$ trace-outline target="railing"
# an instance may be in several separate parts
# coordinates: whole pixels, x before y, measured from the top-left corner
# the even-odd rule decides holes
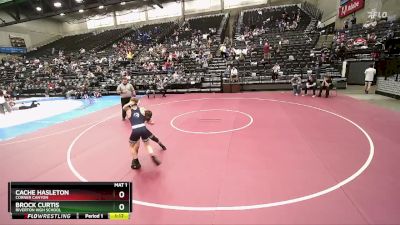
[[[223,32],[225,32],[226,27],[229,17],[229,13],[226,13],[224,17],[221,22],[218,32],[218,34],[220,37],[220,42],[223,42]]]

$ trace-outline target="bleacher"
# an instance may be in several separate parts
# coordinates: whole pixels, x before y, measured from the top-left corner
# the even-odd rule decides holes
[[[290,79],[296,74],[301,75],[305,80],[309,71],[320,78],[328,73],[337,80],[342,81],[340,72],[328,64],[324,64],[317,66],[319,54],[311,54],[318,40],[319,34],[315,30],[317,20],[301,9],[296,5],[289,5],[287,6],[269,7],[249,10],[243,12],[243,24],[238,24],[239,28],[236,37],[243,35],[246,31],[258,28],[259,29],[263,28],[267,31],[250,40],[234,40],[234,49],[244,49],[248,45],[253,45],[253,54],[248,54],[243,61],[237,60],[232,60],[229,64],[236,67],[239,73],[239,83],[244,84],[276,84],[277,89],[285,86],[290,87]],[[281,33],[277,27],[276,20],[281,18],[283,12],[287,12],[291,16],[294,12],[298,12],[301,18],[296,29],[287,30]],[[263,61],[263,45],[267,39],[271,48],[271,59]],[[281,72],[277,80],[272,80],[272,68],[276,62],[280,65]],[[281,40],[287,40],[290,44],[282,44],[279,53],[274,52],[274,50]],[[229,83],[229,78],[225,78],[224,81]],[[293,56],[294,60],[289,60],[289,56]]]
[[[387,22],[381,21],[375,25],[377,26],[371,27],[373,26],[367,27],[363,27],[363,24],[356,24],[352,25],[349,29],[341,29],[337,30],[336,34],[336,38],[340,38],[339,36],[344,35],[344,42],[348,49],[346,53],[346,58],[372,58],[371,53],[377,48],[381,48],[375,44],[383,43],[389,36],[391,32],[393,34],[396,32],[400,31],[400,22],[390,22],[392,21]],[[375,33],[376,37],[376,42],[366,44],[366,47],[361,48],[353,45],[354,40],[358,38],[362,38],[368,41],[368,34],[372,34],[370,33]],[[334,50],[340,43],[335,40],[333,48]]]
[[[107,30],[102,32],[96,33],[92,32],[88,33],[64,37],[48,44],[28,53],[26,56],[30,58],[46,56],[52,56],[53,47],[56,55],[60,49],[66,53],[77,52],[82,48],[86,50],[100,49],[108,45],[126,34],[132,30],[129,28],[121,28],[119,29]]]
[[[147,88],[149,81],[153,81],[159,77],[167,77],[170,82],[168,86],[168,92],[173,93],[200,92],[217,92],[221,90],[221,79],[219,73],[210,73],[208,70],[201,67],[198,62],[191,58],[184,58],[180,61],[175,62],[175,68],[181,68],[183,73],[178,81],[172,81],[172,74],[165,71],[160,71],[154,72],[145,70],[141,67],[139,58],[143,57],[150,56],[147,50],[152,45],[159,44],[160,42],[153,42],[149,45],[146,45],[144,51],[135,60],[140,63],[135,65],[133,70],[131,65],[127,65],[127,69],[131,71],[132,76],[135,77],[135,85],[138,90],[143,90]],[[214,43],[210,49],[202,49],[215,53],[220,42],[220,35],[217,31],[219,30],[224,14],[217,14],[217,15],[198,17],[188,19],[185,23],[180,26],[176,25],[173,28],[172,35],[163,42],[161,42],[169,52],[180,51],[191,51],[200,52],[198,47],[174,45],[177,35],[180,42],[191,41],[195,32],[200,40],[200,44],[206,44],[208,40],[202,40],[202,34],[209,34],[213,39]],[[151,60],[155,64],[161,65],[165,61],[159,57]],[[212,33],[210,29],[216,31],[216,33]],[[191,29],[184,30],[187,26]]]
[[[33,64],[29,63],[23,71],[17,71],[12,68],[6,68],[2,71],[1,78],[3,85],[13,83],[21,88],[22,94],[35,95],[43,95],[48,89],[48,85],[62,79],[65,83],[65,88],[70,89],[86,85],[93,89],[97,89],[106,94],[114,94],[124,70],[131,76],[137,90],[147,90],[150,84],[156,80],[167,77],[168,83],[168,92],[178,93],[191,92],[221,92],[222,82],[230,82],[228,77],[224,76],[228,63],[239,70],[239,83],[244,85],[251,84],[272,84],[279,88],[289,84],[292,77],[296,74],[300,74],[304,80],[310,71],[319,78],[327,74],[333,76],[336,80],[343,81],[338,70],[328,63],[318,64],[318,58],[321,51],[315,48],[319,35],[315,30],[317,20],[314,16],[320,14],[309,7],[306,11],[295,5],[286,5],[276,7],[268,7],[243,11],[236,24],[237,28],[233,43],[228,46],[237,49],[244,49],[251,45],[251,50],[241,61],[234,57],[223,59],[218,53],[228,14],[219,14],[189,18],[184,21],[177,21],[158,24],[151,24],[138,28],[121,28],[95,33],[90,33],[64,37],[27,54],[27,59],[40,58],[40,63]],[[179,79],[173,79],[172,73],[160,69],[165,60],[159,51],[155,57],[149,53],[148,48],[160,45],[170,52],[185,52],[185,57],[175,61],[175,69],[181,72]],[[283,31],[278,28],[277,23],[285,12],[290,17],[300,16],[296,27]],[[65,68],[66,64],[57,64],[54,58],[58,57],[58,50],[64,51],[64,55],[68,55],[68,61],[77,64],[74,71]],[[263,46],[266,40],[272,48],[281,45],[279,53],[271,50],[271,59],[264,61]],[[148,57],[157,66],[157,70],[151,71],[144,68],[142,59]],[[208,66],[203,66],[198,57],[192,57],[191,54],[200,55],[208,52],[213,56],[208,59]],[[117,45],[128,44],[134,58],[130,61],[126,57],[126,52],[121,52]],[[250,38],[243,39],[237,38],[255,29],[262,29],[266,31]],[[272,80],[272,67],[277,62],[281,68],[281,73],[277,80]],[[356,25],[348,34],[353,35],[359,35],[360,30]],[[63,90],[59,89],[52,90],[52,94],[61,94]],[[87,51],[83,54],[78,53],[81,48]],[[95,77],[89,77],[92,72]],[[54,48],[55,54],[51,55]]]

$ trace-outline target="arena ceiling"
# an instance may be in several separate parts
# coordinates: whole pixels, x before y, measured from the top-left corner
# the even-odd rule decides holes
[[[21,23],[38,19],[47,18],[51,17],[60,21],[78,20],[90,17],[92,16],[106,14],[115,11],[120,11],[130,9],[139,8],[147,5],[154,8],[157,7],[163,8],[162,3],[173,1],[171,0],[0,0],[0,11],[7,15],[7,18],[0,18],[0,27]]]

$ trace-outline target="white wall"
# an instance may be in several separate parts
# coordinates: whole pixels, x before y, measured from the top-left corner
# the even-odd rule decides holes
[[[268,3],[268,1],[266,0],[224,0],[224,8],[226,9],[242,7],[255,5],[264,4]]]
[[[339,0],[310,0],[312,1],[308,1],[308,2],[317,6],[317,7],[323,11],[323,14],[322,21],[325,21],[331,18],[336,16],[338,12],[339,2]]]
[[[10,47],[11,45],[9,38],[9,35],[20,37],[23,37],[28,48],[46,43],[59,37],[62,35],[61,27],[61,23],[50,19],[39,19],[41,20],[36,20],[4,27],[0,27],[0,46]],[[8,15],[0,11],[0,17],[4,19]],[[10,21],[9,19],[5,19],[6,21]]]
[[[76,34],[85,33],[89,32],[87,26],[86,22],[75,23],[71,23],[63,22],[61,26],[61,29],[64,36]]]
[[[189,1],[185,1],[185,12],[184,12],[186,15],[203,13],[205,12],[216,11],[221,10],[221,1],[219,0],[187,0]]]

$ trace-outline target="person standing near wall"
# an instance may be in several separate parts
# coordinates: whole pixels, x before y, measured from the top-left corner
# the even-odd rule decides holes
[[[366,69],[364,73],[365,73],[365,89],[364,87],[365,94],[368,94],[369,92],[369,90],[374,79],[374,77],[376,73],[376,69],[374,67],[373,69],[373,64],[370,64],[369,68]]]
[[[352,14],[351,23],[353,25],[355,25],[357,21],[355,14],[355,13]]]
[[[128,79],[125,77],[124,77],[121,84],[117,87],[117,92],[121,97],[121,106],[124,107],[124,105],[125,105],[130,102],[131,97],[133,97],[136,95],[133,87],[132,84],[128,83]],[[124,121],[126,117],[126,111],[122,109],[122,120]]]

